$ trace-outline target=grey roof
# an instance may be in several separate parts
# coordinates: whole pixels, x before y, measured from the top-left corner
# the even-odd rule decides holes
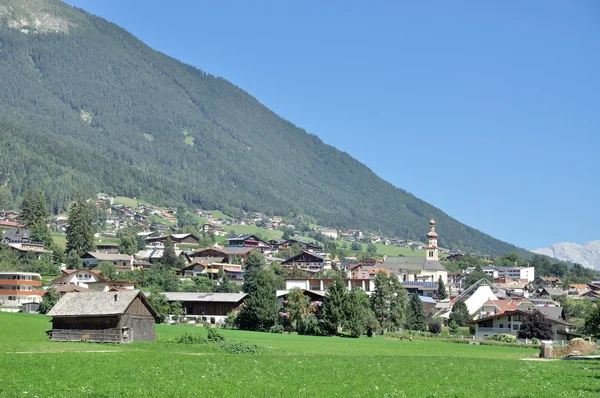
[[[553,296],[558,296],[567,295],[569,291],[558,288],[554,288],[546,287],[545,288],[541,289],[545,291],[549,294]]]
[[[66,293],[48,313],[47,315],[52,317],[89,316],[120,315],[124,313],[132,302],[139,296],[146,302],[147,306],[151,313],[155,313],[154,309],[148,304],[143,294],[138,290],[124,290],[113,292],[92,292]]]
[[[424,257],[414,256],[385,256],[384,259],[384,263],[388,263],[409,264],[423,264],[425,260],[425,258]]]
[[[30,231],[27,229],[15,229],[11,230],[7,230],[3,235],[3,240],[19,242],[17,241],[28,240],[30,239]]]
[[[384,262],[379,264],[378,268],[383,268],[390,271],[394,273],[398,273],[402,271],[421,271],[423,268],[423,260],[419,263],[390,263]]]
[[[446,271],[446,268],[437,261],[435,260],[428,260],[424,262],[423,270],[435,271]]]
[[[186,292],[162,292],[160,293],[167,297],[168,301],[176,301],[199,302],[233,302],[235,303],[241,301],[248,293],[208,293]]]
[[[119,254],[100,252],[88,252],[82,257],[92,257],[100,261],[130,261],[131,257],[130,255],[124,254]]]

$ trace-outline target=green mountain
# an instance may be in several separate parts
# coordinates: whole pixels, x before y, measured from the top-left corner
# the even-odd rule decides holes
[[[257,211],[282,215],[293,213],[312,217],[322,225],[361,228],[411,239],[424,239],[430,217],[436,217],[442,246],[498,254],[512,251],[527,252],[460,223],[436,208],[382,180],[363,164],[273,113],[249,94],[231,83],[157,52],[114,24],[54,0],[0,0],[0,185],[7,185],[16,197],[31,187],[45,190],[54,211],[63,210],[77,190],[89,195],[100,191],[140,198],[159,204],[186,204],[191,207],[218,208],[232,214],[242,211]]]

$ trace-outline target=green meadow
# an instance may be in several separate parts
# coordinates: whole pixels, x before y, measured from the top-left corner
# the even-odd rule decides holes
[[[431,341],[407,341],[382,337],[353,339],[272,334],[219,329],[227,341],[244,341],[261,347],[259,354],[233,354],[217,349],[215,344],[184,345],[175,343],[179,336],[187,332],[206,336],[206,331],[202,327],[157,325],[157,343],[136,343],[125,345],[82,343],[57,343],[48,341],[44,332],[51,327],[46,317],[38,315],[0,313],[0,397],[126,397],[149,396],[182,397],[204,396],[215,397],[577,397],[591,397],[600,395],[600,361],[527,361],[522,358],[535,358],[538,350],[508,347],[480,346]]]

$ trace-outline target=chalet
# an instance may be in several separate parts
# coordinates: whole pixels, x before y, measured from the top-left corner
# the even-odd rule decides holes
[[[543,287],[545,288],[538,289],[538,297],[541,298],[550,298],[560,296],[567,296],[568,294],[568,290],[564,290],[559,288],[547,287]]]
[[[68,293],[62,297],[47,315],[52,317],[52,330],[47,333],[52,341],[82,341],[102,343],[130,343],[136,341],[155,341],[155,318],[157,314],[141,291],[137,290],[127,290],[127,291]]]
[[[87,288],[89,287],[89,284],[99,282],[105,282],[108,280],[100,275],[100,271],[95,270],[83,269],[78,270],[62,270],[62,275],[59,277],[51,281],[51,285],[55,287],[66,286],[70,285]]]
[[[152,222],[150,225],[150,229],[153,231],[165,232],[165,231],[169,230],[170,227],[166,224],[161,222]]]
[[[41,291],[42,281],[40,274],[36,273],[22,272],[0,272],[0,306],[11,307],[18,307],[25,303],[35,302],[40,303],[45,292]]]
[[[5,228],[21,228],[25,225],[23,225],[18,222],[14,221],[0,220],[0,227]]]
[[[193,277],[197,276],[204,275],[215,277],[219,272],[222,269],[226,276],[231,280],[235,282],[242,283],[244,278],[245,271],[243,270],[241,265],[224,263],[224,257],[218,257],[210,258],[203,258],[205,259],[195,258],[191,264],[177,272],[183,276]]]
[[[55,291],[61,296],[63,296],[67,293],[76,293],[89,292],[90,290],[88,288],[72,284],[68,284],[70,285],[61,285],[54,287]]]
[[[255,235],[251,234],[241,234],[237,235],[232,235],[227,238],[227,247],[246,247],[255,248],[262,252],[271,249],[271,246],[266,242]]]
[[[118,280],[105,280],[107,279],[88,283],[88,288],[92,291],[106,292],[114,290],[131,290],[135,289],[135,283],[130,281]]]
[[[556,277],[551,277],[537,276],[532,282],[532,286],[537,289],[543,288],[546,287],[555,287],[562,284],[562,282],[560,278]]]
[[[306,251],[302,251],[302,252],[286,260],[281,263],[282,266],[292,268],[296,267],[308,272],[314,273],[325,270],[325,256],[320,255],[310,252]]]
[[[432,297],[437,296],[438,284],[437,282],[412,281],[411,281],[403,281],[402,284],[409,294],[416,293],[420,296],[427,297]]]
[[[311,291],[317,291],[322,292],[326,290],[328,286],[334,282],[334,279],[330,278],[285,278],[286,290],[290,290],[294,288],[298,288]],[[374,282],[369,278],[365,279],[353,278],[343,279],[348,289],[359,288],[367,292],[371,292],[375,290]]]
[[[95,245],[95,248],[98,253],[99,252],[113,254],[118,254],[119,252],[119,246],[118,244],[106,243],[99,243]]]
[[[247,294],[245,293],[199,293],[177,292],[162,292],[161,294],[165,296],[170,303],[180,301],[182,305],[187,318],[199,318],[203,321],[209,321],[212,323],[220,323],[224,322],[229,312],[235,311],[239,310]]]
[[[152,246],[163,246],[169,237],[174,244],[180,244],[199,245],[199,238],[192,234],[172,234],[170,235],[166,235],[154,237],[149,237],[145,238],[146,244]]]
[[[133,264],[134,268],[149,268],[150,265],[154,263],[159,262],[162,260],[164,253],[164,247],[156,246],[150,246],[146,250],[142,250],[135,254],[134,257]],[[176,249],[174,250],[176,257],[181,258],[184,263],[187,264],[191,262],[189,255],[183,250]]]
[[[445,267],[436,260],[412,256],[401,257],[385,256],[383,264],[382,262],[378,267],[386,269],[399,277],[400,281],[406,281],[437,282],[440,276],[446,284],[448,272]]]
[[[93,268],[97,266],[101,262],[109,262],[113,264],[118,267],[127,267],[131,268],[133,264],[131,264],[133,256],[125,254],[117,254],[101,252],[87,252],[81,257],[83,261],[84,266],[89,268]]]
[[[47,252],[44,247],[42,243],[26,242],[11,242],[13,243],[8,243],[8,247],[13,250],[17,252],[21,256],[32,255],[37,258],[38,258],[43,254]]]
[[[255,248],[243,247],[230,247],[216,248],[204,248],[196,249],[190,256],[192,264],[195,258],[210,257],[223,257],[225,262],[229,264],[239,262],[237,261],[232,261],[237,257],[241,258],[241,262],[243,263],[247,257]]]
[[[531,308],[525,309],[507,310],[470,322],[476,325],[476,331],[475,336],[478,338],[483,338],[506,334],[516,335],[521,327],[521,323],[530,312],[534,310]],[[562,316],[553,314],[553,317],[549,314],[545,314],[552,324],[553,336],[553,341],[566,341],[576,336],[568,330],[574,325],[566,321]],[[548,308],[540,307],[534,307],[542,313]]]
[[[284,249],[289,247],[295,244],[299,245],[302,250],[311,251],[322,251],[323,247],[313,242],[293,238],[286,240],[280,249]]]
[[[3,233],[2,243],[28,243],[30,240],[30,230],[26,229],[11,229]]]
[[[220,236],[224,235],[223,228],[213,223],[210,223],[206,222],[208,223],[203,224],[201,228],[201,231],[205,233],[212,233],[216,235],[216,236]]]
[[[325,236],[335,240],[338,238],[338,233],[337,229],[333,228],[322,228],[318,230],[318,232]]]

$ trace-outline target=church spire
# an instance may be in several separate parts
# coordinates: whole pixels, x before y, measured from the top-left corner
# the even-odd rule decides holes
[[[438,254],[438,235],[435,231],[435,227],[436,223],[434,219],[432,218],[429,223],[430,229],[426,236],[427,236],[426,256],[426,260],[433,260],[437,261],[439,257]]]

